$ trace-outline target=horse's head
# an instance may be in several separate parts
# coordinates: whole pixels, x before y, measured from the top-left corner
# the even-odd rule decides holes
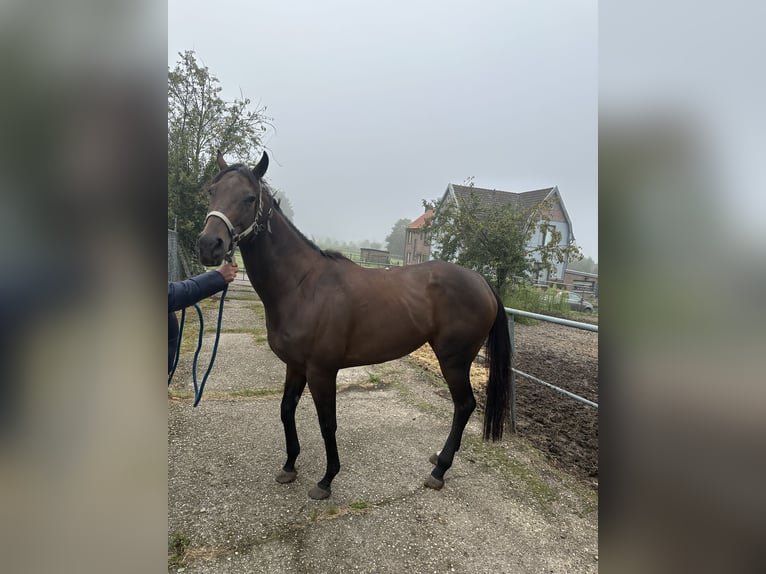
[[[265,152],[256,167],[251,170],[242,164],[227,165],[219,150],[216,161],[219,171],[209,187],[209,210],[204,227],[197,241],[199,257],[202,264],[208,266],[219,265],[226,254],[232,251],[238,242],[253,233],[257,233],[268,218],[263,216],[264,198],[262,179],[268,167],[269,159]]]

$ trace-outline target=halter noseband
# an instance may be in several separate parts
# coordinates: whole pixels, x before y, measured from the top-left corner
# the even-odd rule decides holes
[[[231,241],[231,245],[226,255],[226,259],[230,261],[235,249],[240,241],[252,233],[256,237],[265,227],[269,233],[271,233],[270,220],[272,213],[272,208],[270,207],[264,222],[258,223],[258,219],[262,219],[263,211],[262,207],[263,203],[262,199],[263,189],[260,188],[258,206],[253,223],[241,233],[236,234],[234,231],[234,226],[226,215],[219,211],[212,211],[207,214],[205,220],[205,225],[210,217],[216,217],[223,221],[227,227]]]

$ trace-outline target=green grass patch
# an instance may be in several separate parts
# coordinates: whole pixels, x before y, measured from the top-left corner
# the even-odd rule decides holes
[[[194,398],[194,394],[192,391],[178,390],[169,390],[168,397],[172,399],[185,400],[190,400]]]
[[[535,313],[565,317],[569,314],[569,308],[568,303],[559,296],[555,296],[553,290],[544,291],[541,289],[525,285],[514,285],[505,290],[502,298],[505,306],[521,310]],[[513,321],[523,324],[534,324],[538,322],[529,318],[516,316]]]
[[[282,394],[282,389],[273,389],[261,388],[259,389],[239,389],[233,390],[228,392],[229,395],[237,397],[254,397],[269,396],[278,395]]]
[[[350,504],[350,508],[356,510],[361,510],[366,509],[369,507],[369,503],[366,501],[360,500],[362,501],[357,501],[353,502]]]
[[[265,309],[262,303],[252,303],[247,307],[254,312],[257,318],[265,320]]]
[[[445,411],[430,403],[417,397],[406,385],[398,381],[394,381],[393,386],[397,390],[404,400],[422,412],[437,416],[444,416]],[[432,380],[437,381],[436,377],[432,377]],[[431,374],[427,371],[424,371],[424,373]]]
[[[204,393],[203,400],[222,400],[234,398],[246,398],[261,397],[278,396],[282,394],[282,390],[276,388],[272,389],[264,388],[259,389],[245,389],[223,390],[209,390]],[[190,400],[194,399],[194,393],[190,390],[169,390],[168,395],[170,399],[183,400]]]
[[[168,544],[168,567],[177,567],[185,564],[185,559],[191,543],[188,536],[181,532],[174,532]]]
[[[512,460],[504,453],[502,448],[483,441],[480,437],[473,436],[464,437],[463,441],[471,450],[478,461],[501,472],[507,478],[514,483],[522,483],[525,490],[541,503],[547,505],[559,499],[559,493],[554,489],[542,478],[528,468]]]
[[[213,309],[217,310],[220,305],[220,300],[218,294],[215,299],[211,298],[207,298],[202,300],[198,302],[198,304],[202,310],[213,310]],[[191,307],[188,309],[192,309]],[[189,312],[187,309],[187,313]]]
[[[183,326],[182,338],[180,350],[181,353],[191,353],[195,351],[198,343],[199,329],[199,323],[193,309],[194,317],[190,321],[190,313],[188,309],[187,311]]]

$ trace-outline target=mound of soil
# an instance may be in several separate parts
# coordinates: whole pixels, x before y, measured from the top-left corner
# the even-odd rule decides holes
[[[524,377],[515,374],[517,433],[526,438],[559,467],[581,478],[594,488],[598,489],[598,410],[592,407]],[[515,325],[514,335],[515,345],[514,368],[590,400],[598,404],[598,335],[594,333],[554,324],[539,322],[533,325]],[[486,371],[477,366],[472,372],[472,382],[479,405],[483,406],[485,402],[484,385],[486,381]],[[427,345],[412,354],[413,358],[435,372],[440,373],[437,360]]]

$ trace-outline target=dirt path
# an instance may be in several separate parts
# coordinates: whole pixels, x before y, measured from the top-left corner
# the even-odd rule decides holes
[[[497,445],[481,442],[481,413],[475,413],[467,427],[463,446],[441,492],[424,488],[421,483],[431,468],[426,458],[444,443],[452,416],[445,384],[411,359],[340,371],[338,389],[338,443],[342,467],[333,484],[333,496],[325,501],[311,501],[306,493],[324,471],[324,450],[310,394],[304,394],[296,416],[302,452],[298,462],[298,480],[282,486],[273,479],[284,460],[284,438],[278,414],[284,368],[266,344],[262,309],[249,290],[235,285],[227,303],[218,358],[200,406],[193,410],[190,399],[190,351],[183,355],[168,395],[168,513],[169,571],[218,573],[341,572],[570,572],[597,572],[597,494],[578,478],[549,463],[530,442],[511,434]],[[206,324],[214,326],[215,303],[206,310]]]

